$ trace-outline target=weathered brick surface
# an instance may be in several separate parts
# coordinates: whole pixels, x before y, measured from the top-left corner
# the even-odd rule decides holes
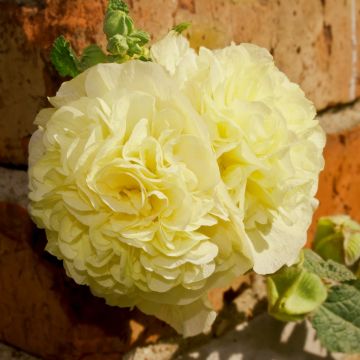
[[[360,153],[359,149],[360,145],[360,125],[351,130],[328,135],[326,148],[324,153],[326,165],[324,170],[320,176],[319,188],[317,197],[319,198],[320,204],[314,216],[313,223],[309,235],[311,240],[317,219],[321,216],[340,214],[348,214],[358,221],[360,221]]]
[[[33,131],[32,120],[34,116],[40,107],[44,106],[45,85],[43,79],[44,62],[41,58],[39,49],[29,44],[23,33],[22,26],[12,10],[10,12],[10,6],[6,6],[0,3],[0,120],[0,159],[2,162],[17,163],[25,163],[26,159],[22,143],[23,139]]]
[[[348,102],[360,93],[358,78],[360,63],[357,59],[360,47],[360,4],[358,0],[231,0],[226,1],[214,0],[131,0],[129,4],[137,24],[151,32],[157,38],[163,35],[176,23],[186,20],[193,21],[188,34],[194,46],[205,45],[211,47],[219,47],[229,44],[231,40],[238,42],[252,42],[268,48],[274,55],[276,63],[293,80],[300,84],[319,109],[338,103]],[[59,83],[59,79],[49,64],[49,48],[57,35],[63,34],[70,38],[77,50],[94,41],[104,44],[102,32],[102,21],[106,0],[93,1],[73,0],[2,0],[0,4],[0,97],[0,162],[26,164],[26,158],[22,145],[25,139],[33,130],[32,123],[37,110],[46,104],[45,96],[54,94]]]

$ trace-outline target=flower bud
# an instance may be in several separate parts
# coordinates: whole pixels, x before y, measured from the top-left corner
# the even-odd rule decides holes
[[[346,215],[337,215],[339,216],[324,217],[319,220],[314,240],[313,247],[314,251],[316,252],[325,259],[330,259],[349,266],[353,266],[360,258],[360,224],[356,222]]]
[[[117,34],[110,38],[107,46],[107,50],[112,54],[114,55],[118,55],[122,57],[126,55],[128,51],[129,47],[128,46],[126,37],[123,36],[119,34]]]
[[[109,0],[108,7],[109,10],[120,10],[126,13],[127,15],[129,12],[128,5],[122,0]]]
[[[138,30],[126,38],[129,49],[129,55],[131,56],[135,54],[139,55],[143,52],[143,48],[142,48],[149,40],[149,34],[145,32]]]
[[[150,41],[150,37],[148,33],[144,31],[140,30],[135,30],[130,36],[130,38],[137,42],[141,47]]]
[[[327,291],[326,287],[320,278],[315,274],[309,272],[299,266],[294,266],[290,267],[285,267],[275,274],[268,277],[267,281],[268,299],[269,303],[268,308],[269,314],[281,321],[295,321],[304,319],[307,315],[313,311],[324,302],[327,296]]]
[[[119,10],[110,10],[106,12],[103,29],[108,39],[112,37],[117,34],[120,34],[126,36],[132,32],[134,28],[133,22],[131,18],[124,12]]]

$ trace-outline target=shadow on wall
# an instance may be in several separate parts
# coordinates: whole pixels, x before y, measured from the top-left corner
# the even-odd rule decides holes
[[[177,359],[188,360],[192,359],[225,360],[233,359],[240,360],[251,360],[255,359],[278,360],[330,360],[334,358],[326,353],[320,346],[319,342],[315,340],[315,332],[311,329],[311,325],[305,322],[296,324],[292,323],[286,324],[272,318],[266,314],[262,314],[257,317],[247,325],[239,325],[236,330],[231,331],[220,339],[214,340],[205,346],[196,349],[185,354],[176,354],[173,359]]]

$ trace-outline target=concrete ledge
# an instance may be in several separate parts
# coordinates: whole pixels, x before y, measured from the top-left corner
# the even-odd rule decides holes
[[[321,125],[327,134],[334,134],[350,130],[360,124],[360,100],[355,102],[355,103],[337,108],[331,109],[322,114],[318,117]]]

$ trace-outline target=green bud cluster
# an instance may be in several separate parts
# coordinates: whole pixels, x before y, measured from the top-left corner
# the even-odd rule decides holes
[[[136,59],[144,61],[150,61],[150,53],[147,45],[150,39],[149,33],[136,28],[132,19],[129,14],[129,10],[127,4],[122,0],[109,0],[108,6],[106,12],[103,26],[103,30],[108,41],[106,49],[108,53],[105,53],[97,44],[92,44],[85,48],[82,55],[78,57],[72,48],[70,42],[66,40],[63,36],[59,36],[54,43],[50,55],[52,63],[60,75],[74,77],[90,67],[100,63],[109,63],[111,62],[122,63],[129,60]],[[185,22],[175,26],[173,30],[180,34],[189,27],[191,23]]]
[[[146,32],[135,28],[133,21],[129,15],[129,10],[127,4],[122,0],[110,0],[106,12],[103,28],[108,41],[107,47],[108,55],[97,44],[92,44],[85,48],[82,55],[78,57],[72,48],[70,42],[66,40],[63,36],[59,36],[54,43],[50,55],[52,63],[60,75],[74,77],[83,71],[90,67],[100,63],[115,62],[121,63],[128,60],[135,59],[146,61],[150,61],[149,50],[145,45],[150,41],[150,35]]]
[[[107,49],[114,61],[121,62],[131,58],[138,58],[142,60],[148,60],[148,50],[144,46],[149,42],[150,38],[149,34],[144,31],[136,29],[132,20],[128,13],[128,9],[125,3],[121,0],[110,0],[110,2],[106,12],[103,29],[108,41]]]

